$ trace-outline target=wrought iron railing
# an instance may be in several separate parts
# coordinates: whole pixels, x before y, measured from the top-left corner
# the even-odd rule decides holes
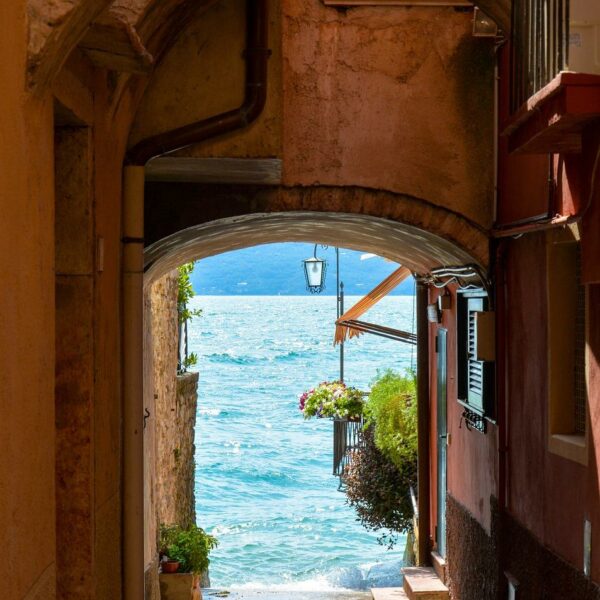
[[[566,69],[568,61],[569,25],[569,0],[513,0],[512,24],[511,111],[515,112],[526,100],[546,85],[561,71]]]
[[[364,446],[363,432],[364,422],[362,418],[359,420],[335,419],[333,422],[334,426],[333,447],[333,475],[340,477],[340,487],[343,483],[343,480],[346,469],[352,460],[353,453]]]

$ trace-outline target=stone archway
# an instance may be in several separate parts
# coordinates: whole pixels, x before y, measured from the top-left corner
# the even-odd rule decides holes
[[[488,264],[488,237],[485,231],[462,216],[449,210],[409,196],[355,187],[287,187],[214,186],[186,184],[149,184],[146,189],[145,260],[146,281],[151,281],[178,265],[190,260],[255,245],[280,241],[308,241],[354,248],[375,253],[404,264],[416,273],[424,274],[435,267],[476,263],[485,268]]]

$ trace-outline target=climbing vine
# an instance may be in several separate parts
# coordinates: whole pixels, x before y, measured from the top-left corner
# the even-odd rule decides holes
[[[187,322],[202,315],[202,309],[189,309],[189,302],[195,295],[190,275],[193,271],[196,261],[179,266],[178,271],[178,297],[177,301],[179,332],[180,337],[184,333],[187,338]],[[186,372],[189,368],[197,364],[197,353],[187,353],[187,339],[186,340],[186,351],[184,356],[179,358],[178,372],[182,373]]]

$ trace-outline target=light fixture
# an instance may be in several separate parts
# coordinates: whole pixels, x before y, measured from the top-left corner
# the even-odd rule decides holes
[[[317,249],[317,245],[315,243],[313,257],[304,260],[303,263],[306,281],[307,290],[311,293],[316,294],[321,293],[325,288],[325,279],[327,263],[326,261],[317,257],[316,253]]]
[[[489,17],[482,11],[475,6],[473,20],[473,37],[494,38],[498,36],[498,27],[495,21]]]
[[[441,319],[441,312],[437,302],[435,302],[427,305],[427,314],[429,323],[435,324],[440,323]]]

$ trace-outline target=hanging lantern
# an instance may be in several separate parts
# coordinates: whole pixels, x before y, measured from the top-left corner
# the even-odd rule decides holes
[[[320,293],[325,289],[326,261],[317,257],[316,254],[317,245],[315,245],[313,257],[304,260],[303,263],[305,274],[307,290],[311,293],[316,294]]]

